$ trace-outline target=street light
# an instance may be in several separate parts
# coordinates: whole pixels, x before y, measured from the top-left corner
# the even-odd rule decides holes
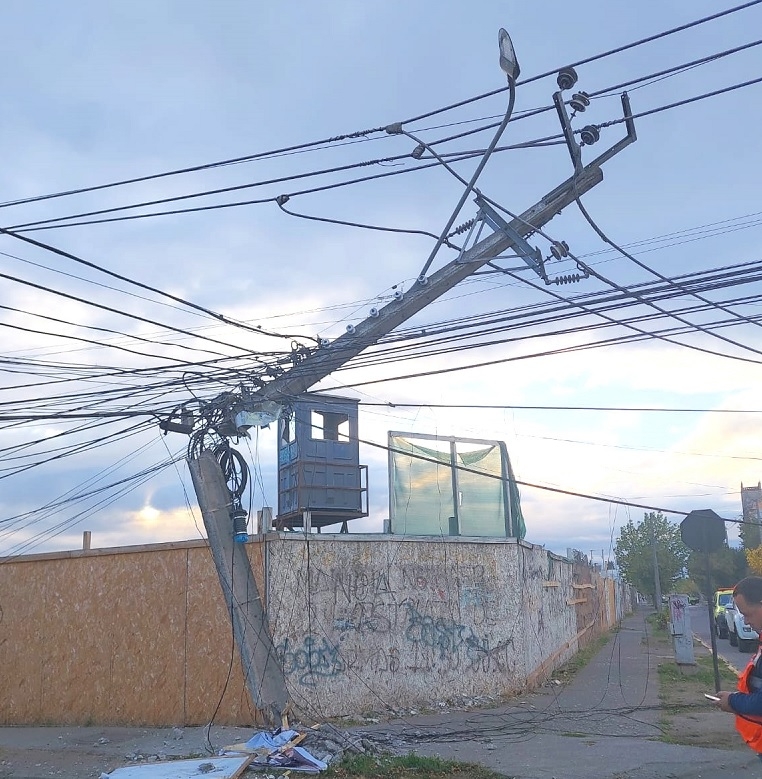
[[[501,68],[505,73],[508,81],[509,93],[508,107],[502,121],[466,187],[460,199],[417,278],[417,282],[421,285],[427,284],[426,273],[443,243],[469,195],[474,189],[477,180],[494,150],[512,115],[515,102],[516,93],[515,86],[520,70],[513,45],[509,35],[505,29],[500,28],[498,39],[500,54],[499,62]]]
[[[498,36],[498,40],[500,52],[499,62],[501,69],[505,72],[509,82],[516,82],[520,73],[520,69],[512,42],[508,33],[504,28],[500,28]]]

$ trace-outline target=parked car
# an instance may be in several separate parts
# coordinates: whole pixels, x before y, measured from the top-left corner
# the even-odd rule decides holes
[[[724,615],[726,622],[729,641],[731,646],[737,646],[740,652],[751,652],[755,650],[758,645],[759,639],[759,634],[748,625],[733,601],[724,607]]]
[[[728,629],[727,622],[725,618],[725,607],[732,602],[733,591],[732,588],[726,588],[715,591],[713,598],[713,611],[716,635],[722,639],[728,638]]]

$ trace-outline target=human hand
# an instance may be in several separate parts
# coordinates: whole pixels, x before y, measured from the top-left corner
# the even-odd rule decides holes
[[[729,712],[734,712],[729,703],[729,696],[733,693],[726,691],[721,691],[716,693],[720,699],[715,705],[724,711]]]

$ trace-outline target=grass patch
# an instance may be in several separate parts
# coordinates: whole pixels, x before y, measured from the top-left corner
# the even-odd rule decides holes
[[[698,693],[710,692],[714,690],[714,674],[712,657],[708,655],[697,657],[696,666],[685,670],[673,662],[666,662],[659,665],[658,670],[660,685],[660,695],[667,703],[670,696],[670,690],[679,685],[682,692],[693,689]],[[723,661],[718,660],[721,688],[734,690],[739,679],[726,665]]]
[[[656,636],[663,637],[669,636],[668,630],[669,624],[669,612],[665,609],[663,609],[658,612],[654,612],[646,616],[646,619],[652,629],[652,634]]]
[[[329,768],[325,776],[331,779],[441,779],[446,776],[455,779],[505,779],[505,777],[479,765],[446,760],[436,757],[428,757],[410,753],[404,756],[384,756],[354,755],[346,757],[336,765]]]
[[[670,743],[727,749],[746,749],[742,741],[735,732],[733,716],[719,710],[703,698],[705,693],[714,691],[714,672],[712,658],[703,647],[696,646],[696,666],[679,666],[672,660],[665,660],[658,665],[659,695],[662,706],[659,723],[662,733],[661,740]],[[736,689],[737,677],[720,658],[718,665],[721,689],[732,690]]]

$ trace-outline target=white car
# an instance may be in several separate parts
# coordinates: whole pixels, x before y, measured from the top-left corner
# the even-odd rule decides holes
[[[743,616],[736,607],[734,601],[725,606],[724,616],[727,624],[729,641],[731,646],[737,646],[741,652],[752,652],[757,648],[759,641],[759,634],[746,623]]]

